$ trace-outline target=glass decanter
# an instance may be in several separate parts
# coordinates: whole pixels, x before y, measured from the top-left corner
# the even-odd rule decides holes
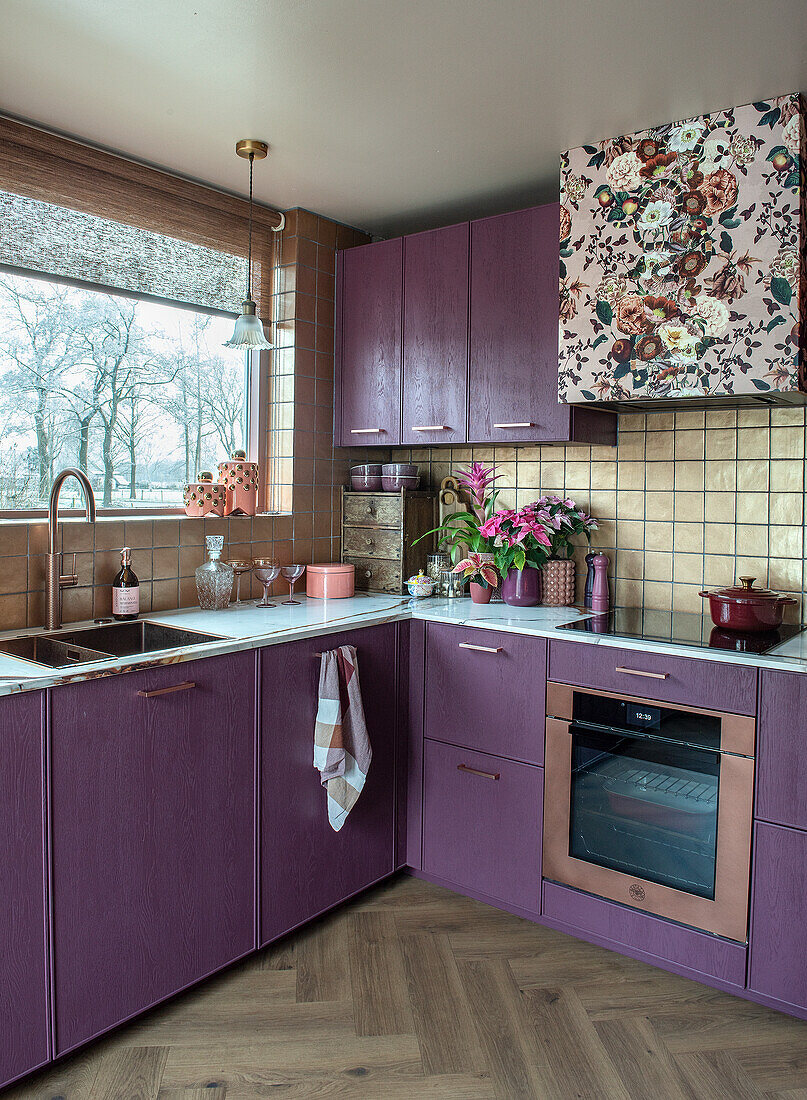
[[[211,535],[204,538],[209,559],[195,570],[195,575],[199,606],[206,610],[226,609],[229,605],[234,579],[234,572],[232,568],[220,560],[224,542],[224,535]]]

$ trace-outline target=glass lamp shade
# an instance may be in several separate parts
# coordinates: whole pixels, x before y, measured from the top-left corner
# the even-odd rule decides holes
[[[270,350],[274,346],[267,340],[262,322],[257,315],[255,302],[250,297],[242,302],[242,313],[236,320],[233,335],[223,346],[230,348],[244,348],[254,350]]]

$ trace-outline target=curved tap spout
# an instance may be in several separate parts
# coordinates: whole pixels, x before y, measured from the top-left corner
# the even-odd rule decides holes
[[[85,515],[88,522],[96,522],[96,504],[92,487],[85,473],[77,468],[65,468],[55,476],[51,490],[48,513],[49,539],[46,572],[46,608],[47,628],[51,630],[58,629],[61,622],[61,588],[78,584],[75,570],[72,574],[63,576],[61,572],[61,558],[58,548],[58,515],[59,497],[63,483],[70,477],[75,477],[81,486],[85,504]]]

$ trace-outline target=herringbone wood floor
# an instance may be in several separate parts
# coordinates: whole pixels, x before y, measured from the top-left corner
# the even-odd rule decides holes
[[[807,1100],[807,1024],[592,946],[409,877],[400,877],[145,1017],[25,1085],[11,1089],[4,1100],[135,1100],[237,1100],[273,1096],[481,1100],[485,1098],[577,1098],[633,1100]]]

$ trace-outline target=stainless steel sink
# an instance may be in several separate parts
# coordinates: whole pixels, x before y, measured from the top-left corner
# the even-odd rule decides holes
[[[0,640],[0,652],[53,668],[64,668],[89,662],[107,660],[114,657],[127,657],[147,653],[156,653],[182,646],[202,644],[221,640],[219,636],[143,620],[130,622],[114,623],[54,632],[23,635],[16,638]]]

